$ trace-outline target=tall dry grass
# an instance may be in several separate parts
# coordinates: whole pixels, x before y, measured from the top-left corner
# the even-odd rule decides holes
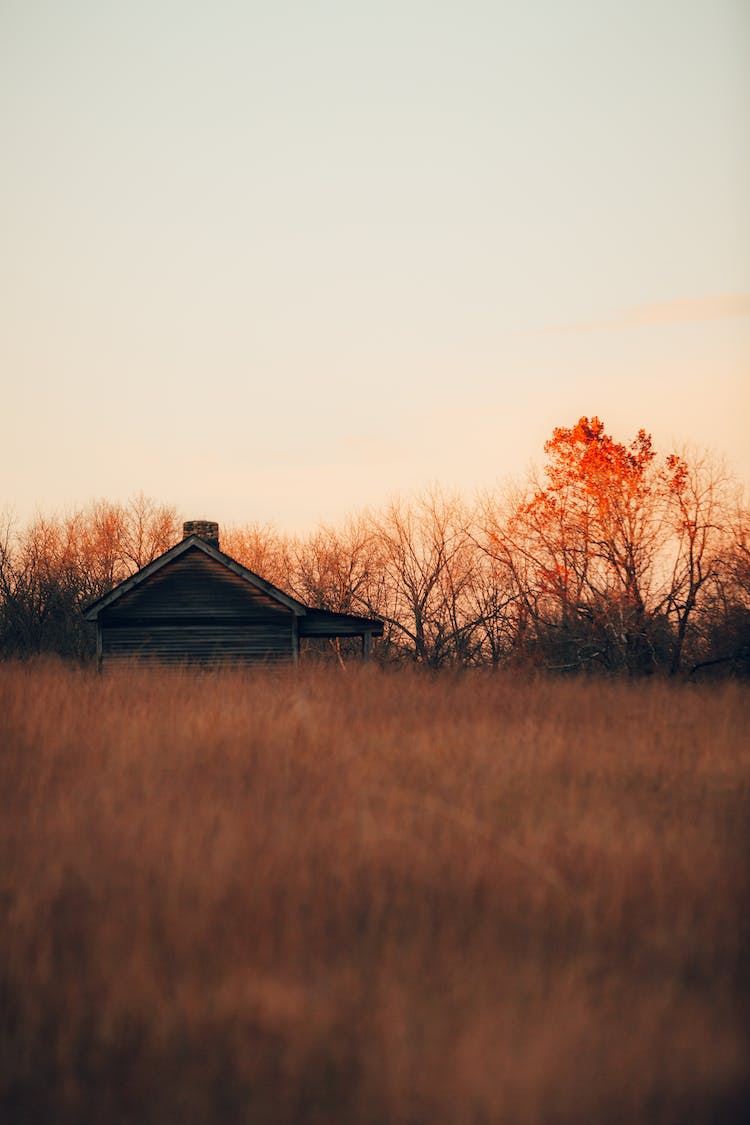
[[[0,823],[1,983],[0,1117],[9,1123],[395,1123],[735,1122],[748,1107],[748,800],[750,785],[747,690],[732,684],[710,687],[522,680],[490,674],[424,676],[367,669],[275,675],[126,672],[102,676],[59,666],[0,666]]]

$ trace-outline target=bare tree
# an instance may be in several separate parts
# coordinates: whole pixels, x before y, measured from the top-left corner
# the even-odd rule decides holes
[[[704,589],[717,578],[717,570],[727,538],[726,527],[731,506],[732,481],[725,468],[714,461],[706,454],[683,456],[671,455],[667,460],[667,489],[671,538],[672,562],[668,588],[664,601],[664,607],[672,626],[671,672],[680,671],[686,641],[689,637]]]
[[[232,526],[222,529],[221,542],[221,549],[251,570],[284,590],[290,590],[293,569],[291,541],[272,527],[266,524],[255,523],[244,527]]]
[[[115,585],[170,546],[178,537],[178,521],[175,511],[138,496],[127,506],[99,501],[62,519],[38,517],[21,531],[11,533],[7,526],[0,552],[0,592],[2,596],[3,651],[6,655],[50,652],[83,658],[93,652],[93,637],[80,612],[86,604],[108,592]]]
[[[125,562],[135,571],[144,567],[177,543],[181,536],[181,522],[175,507],[160,505],[140,492],[127,505],[124,512],[124,533],[122,547]]]
[[[693,672],[708,668],[718,671],[746,675],[750,674],[750,510],[738,494],[734,506],[727,512],[722,544],[717,556],[713,558],[710,576],[702,588],[695,631],[697,642],[691,646],[690,654]]]
[[[464,505],[457,496],[447,496],[433,488],[408,505],[401,500],[393,500],[383,513],[373,517],[373,534],[377,547],[373,579],[368,585],[365,606],[387,623],[384,647],[395,656],[407,656],[417,662],[435,667],[448,663],[464,662],[471,647],[471,634],[477,623],[466,616],[470,605],[468,596],[474,547],[468,530],[468,518]]]

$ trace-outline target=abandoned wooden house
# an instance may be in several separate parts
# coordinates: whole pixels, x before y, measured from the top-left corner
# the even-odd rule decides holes
[[[209,665],[297,662],[302,638],[361,638],[362,657],[369,658],[372,637],[384,633],[381,620],[310,608],[219,551],[218,524],[208,521],[185,522],[183,540],[88,607],[84,618],[96,623],[98,666],[132,658],[142,658],[164,663],[194,663]]]

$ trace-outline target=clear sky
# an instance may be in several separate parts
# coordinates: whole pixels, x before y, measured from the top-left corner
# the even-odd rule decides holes
[[[750,482],[750,3],[746,0],[335,0],[127,0],[0,0],[0,502],[25,520],[37,510],[62,513],[97,496],[122,501],[140,490],[193,516],[245,523],[263,519],[299,531],[436,482],[468,494],[527,468],[554,427],[597,413],[620,440],[644,426],[661,449],[683,441],[713,448]]]

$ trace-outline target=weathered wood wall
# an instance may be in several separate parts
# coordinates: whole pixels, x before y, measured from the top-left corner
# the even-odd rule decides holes
[[[111,608],[102,610],[99,618],[103,664],[136,656],[166,663],[198,662],[206,664],[285,662],[295,659],[297,648],[296,616],[292,611],[197,549],[191,549],[126,593]]]

